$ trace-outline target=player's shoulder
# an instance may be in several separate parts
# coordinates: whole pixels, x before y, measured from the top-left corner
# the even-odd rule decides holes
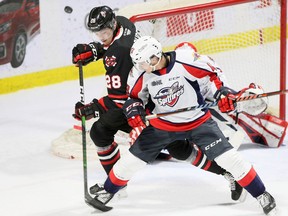
[[[144,71],[139,71],[134,67],[133,66],[129,73],[128,80],[128,85],[131,86],[135,85],[135,83],[137,83],[145,73]]]
[[[142,71],[137,70],[135,67],[131,67],[133,68],[131,69],[129,74],[129,78],[134,79],[139,79],[139,77],[144,76],[142,75],[146,72]]]
[[[176,55],[176,61],[186,64],[198,67],[202,67],[208,63],[214,63],[214,60],[208,56],[206,55],[202,55],[197,52],[191,49],[178,49],[180,50],[175,50]]]
[[[127,18],[123,16],[116,16],[116,20],[123,28],[127,28],[131,30],[131,31],[135,31],[136,28],[133,22],[132,22]]]
[[[125,49],[123,50],[129,49],[129,53],[132,45],[133,44],[136,32],[136,28],[135,26],[130,20],[123,16],[117,16],[116,18],[118,23],[120,24],[119,29],[115,37],[115,42],[114,40],[115,46],[118,49]]]
[[[201,56],[196,52],[194,50],[188,49],[190,50],[186,49],[181,49],[173,51],[175,52],[175,60],[178,62],[190,65],[191,64],[195,64],[196,60],[197,62]]]

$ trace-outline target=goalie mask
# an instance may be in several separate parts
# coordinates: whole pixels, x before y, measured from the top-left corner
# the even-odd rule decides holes
[[[113,29],[114,24],[116,23],[115,16],[115,15],[111,8],[107,6],[103,6],[99,7],[96,7],[91,10],[89,14],[87,26],[88,26],[89,30],[96,32],[101,30],[105,28],[109,28]]]
[[[153,68],[152,71],[154,71],[156,66],[157,65],[158,65],[161,59],[162,55],[162,47],[159,41],[158,41],[154,38],[150,36],[143,36],[135,41],[135,42],[131,48],[130,56],[131,56],[133,63],[135,67],[138,71],[147,71],[145,67],[145,65],[149,65],[148,66]],[[159,59],[157,64],[156,64],[152,66],[151,64],[151,60],[153,57],[157,57]]]

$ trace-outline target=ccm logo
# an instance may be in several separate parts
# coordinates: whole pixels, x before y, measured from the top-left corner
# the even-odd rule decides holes
[[[135,102],[131,104],[126,108],[126,111],[128,111],[134,107],[138,107],[143,105],[142,104],[141,102]]]
[[[208,150],[220,142],[222,142],[222,140],[220,137],[219,139],[213,142],[207,146],[206,145],[205,150]]]

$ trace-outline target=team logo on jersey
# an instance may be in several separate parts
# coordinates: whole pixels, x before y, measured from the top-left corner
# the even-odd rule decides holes
[[[168,105],[166,106],[172,107],[178,102],[179,98],[184,92],[184,85],[181,85],[180,87],[178,80],[177,82],[173,83],[171,87],[165,87],[159,90],[159,91],[154,98],[155,99],[156,99],[159,104],[159,105],[164,106]]]
[[[162,85],[162,83],[163,85],[162,80],[155,80],[157,81],[152,81],[151,85],[153,86]]]
[[[114,67],[117,63],[116,61],[116,57],[115,56],[111,56],[111,57],[106,56],[105,59],[105,63],[106,67],[110,67],[110,66]]]
[[[123,35],[126,36],[131,34],[131,31],[129,29],[125,29]]]

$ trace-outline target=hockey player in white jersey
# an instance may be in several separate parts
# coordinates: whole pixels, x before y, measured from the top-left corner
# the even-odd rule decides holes
[[[265,147],[277,148],[281,146],[283,142],[286,132],[288,126],[288,122],[277,117],[269,110],[268,106],[269,104],[267,98],[260,98],[260,99],[238,103],[237,110],[228,114],[229,113],[221,113],[219,109],[215,107],[210,108],[210,110],[212,117],[218,124],[218,125],[225,135],[231,139],[236,135],[238,139],[242,137],[242,141],[238,140],[238,144],[248,143],[252,143],[259,144]],[[263,89],[259,86],[251,83],[248,88],[242,90],[243,94],[242,96],[245,96],[253,94],[260,94],[264,93]],[[189,49],[193,51],[197,52],[196,46],[189,42],[182,42],[177,45],[174,49]],[[212,92],[204,89],[203,93],[208,103],[214,100]],[[233,87],[228,84],[226,79],[222,77],[225,81],[225,86]],[[223,72],[220,74],[224,76]],[[266,112],[266,107],[268,109]]]
[[[205,104],[201,89],[206,88],[202,84],[206,84],[214,93],[215,100],[217,100],[220,111],[226,113],[235,110],[235,106],[234,99],[240,95],[228,88],[223,86],[223,83],[219,77],[222,72],[218,65],[208,56],[202,56],[194,52],[185,50],[178,50],[171,52],[163,53],[161,45],[157,40],[149,36],[144,36],[137,40],[133,45],[131,49],[131,56],[135,67],[142,72],[130,74],[134,77],[134,83],[130,87],[130,99],[124,104],[123,109],[129,124],[137,134],[134,144],[129,149],[130,154],[124,158],[120,158],[114,166],[104,184],[103,190],[96,194],[94,199],[98,202],[105,204],[109,202],[113,197],[132,177],[134,173],[142,168],[148,163],[153,162],[161,150],[174,141],[187,139],[203,151],[209,160],[214,160],[222,167],[231,173],[242,187],[244,187],[252,196],[256,198],[262,207],[265,214],[270,215],[275,212],[276,203],[273,197],[266,190],[264,185],[256,171],[249,162],[245,161],[241,156],[228,141],[215,122],[211,117],[211,112],[207,109],[198,109],[167,116],[150,120],[149,126],[145,120],[145,114],[144,105],[149,106],[149,101],[153,102],[150,110],[155,114]]]

